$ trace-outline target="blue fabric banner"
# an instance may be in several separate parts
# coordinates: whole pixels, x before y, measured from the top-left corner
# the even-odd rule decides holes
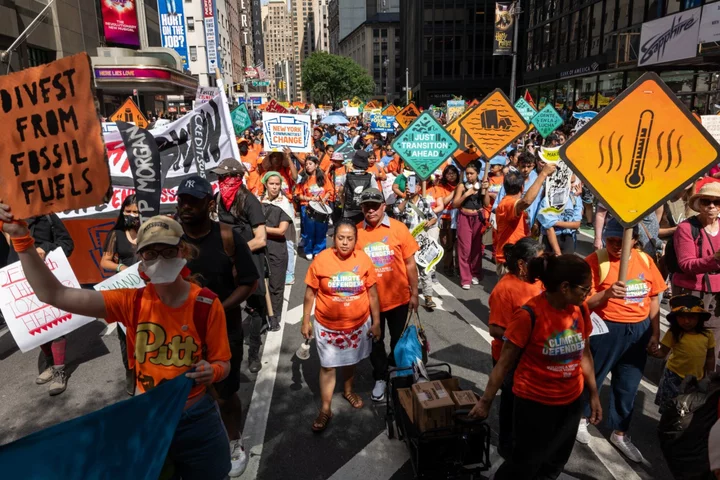
[[[51,427],[0,447],[0,470],[2,478],[32,480],[64,479],[157,480],[160,474],[193,381],[182,375],[144,394],[120,402],[84,416]]]

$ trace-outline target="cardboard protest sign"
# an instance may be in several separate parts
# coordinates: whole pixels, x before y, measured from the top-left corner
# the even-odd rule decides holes
[[[370,131],[377,133],[395,133],[395,128],[394,126],[395,122],[395,116],[379,115],[372,115],[370,123]]]
[[[396,120],[402,128],[406,128],[420,115],[420,111],[415,104],[411,102],[399,112],[396,116]]]
[[[527,131],[528,125],[526,121],[510,102],[501,89],[496,89],[487,96],[470,112],[459,119],[459,126],[464,129],[485,158],[490,159],[502,151],[516,139]]]
[[[231,117],[235,134],[240,137],[253,123],[245,104],[241,104],[231,112]]]
[[[701,116],[701,120],[702,124],[710,134],[716,141],[720,142],[720,115],[705,115]]]
[[[215,87],[208,87],[198,86],[196,93],[196,105],[200,105],[208,102],[218,95],[219,95],[219,88]]]
[[[161,160],[159,151],[153,135],[149,132],[134,125],[123,122],[117,122],[118,127],[124,143],[134,182],[138,210],[142,222],[152,217],[160,214],[161,190]]]
[[[448,100],[447,105],[446,122],[449,123],[455,119],[462,115],[466,108],[466,104],[464,100]]]
[[[135,124],[141,128],[148,128],[149,123],[130,96],[126,100],[109,118],[113,122],[122,121]]]
[[[264,135],[264,148],[266,152],[281,151],[284,147],[288,147],[293,152],[303,152],[307,153],[312,152],[311,133],[312,135],[312,122],[310,116],[306,115],[301,115],[283,114],[263,112],[262,119]]]
[[[57,308],[40,302],[26,279],[20,261],[0,269],[0,307],[9,329],[19,348],[24,353],[69,333],[83,325],[93,321],[93,318],[68,313]],[[55,277],[66,287],[81,288],[63,251],[59,248],[47,254],[45,262]]]
[[[399,113],[400,109],[396,106],[393,104],[389,104],[389,105],[385,107],[382,111],[382,115],[391,116],[393,117]]]
[[[358,107],[349,106],[346,108],[346,112],[345,112],[347,117],[352,117],[359,116],[360,112]]]
[[[563,124],[563,119],[552,105],[548,104],[532,118],[531,123],[542,137],[546,138],[550,135]]]
[[[11,205],[15,218],[23,218],[93,205],[101,203],[110,185],[106,153],[101,132],[101,124],[94,102],[93,80],[89,57],[83,53],[5,76],[0,77],[0,106],[4,128],[0,129],[0,180],[4,200]]]
[[[425,112],[416,120],[393,141],[392,146],[395,151],[416,173],[421,180],[425,180],[457,149],[458,144],[452,137],[437,121],[430,112]]]
[[[288,113],[288,109],[283,106],[279,104],[276,100],[272,99],[271,99],[265,108],[265,112],[272,113]]]
[[[720,156],[720,144],[693,116],[685,106],[655,73],[646,73],[616,99],[612,104],[597,115],[576,135],[560,148],[560,156],[625,227],[631,227],[719,160]]]

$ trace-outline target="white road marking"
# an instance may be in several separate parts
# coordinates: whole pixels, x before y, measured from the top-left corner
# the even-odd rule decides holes
[[[588,445],[608,471],[617,479],[628,480],[640,480],[641,477],[634,471],[619,452],[603,437],[594,437]]]
[[[242,477],[246,479],[256,479],[258,474],[267,424],[277,372],[285,325],[284,321],[280,323],[281,327],[280,331],[268,334],[266,338],[262,356],[263,366],[257,376],[249,408],[247,414],[245,426],[242,434],[245,447],[249,455],[248,467]],[[285,286],[282,313],[283,320],[287,318],[288,303],[292,286]]]
[[[113,323],[108,324],[105,328],[100,334],[102,336],[107,336],[113,333],[114,333],[117,328],[117,323],[115,322],[111,322]]]
[[[409,459],[408,451],[404,443],[396,439],[390,440],[384,431],[371,442],[342,467],[333,474],[328,480],[364,480],[368,479],[381,480],[390,479]]]
[[[490,449],[490,461],[492,466],[487,472],[483,472],[481,475],[482,478],[490,479],[504,462],[504,458],[500,457],[495,446],[491,444]],[[578,478],[565,473],[561,473],[557,480],[579,480]]]
[[[473,313],[452,295],[442,284],[438,283],[433,285],[435,292],[444,298],[438,300],[443,304],[443,309],[448,312],[456,311],[463,319],[464,317],[470,325],[486,342],[491,343],[492,339],[484,323]],[[480,325],[471,322],[469,321],[474,318]]]
[[[303,310],[303,306],[302,304],[288,310],[287,314],[283,314],[283,322],[292,325],[299,324],[302,320]],[[314,314],[315,308],[314,304],[311,313],[311,319],[314,320]]]

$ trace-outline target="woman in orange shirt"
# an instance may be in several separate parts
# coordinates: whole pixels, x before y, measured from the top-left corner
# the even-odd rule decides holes
[[[371,173],[375,176],[379,191],[383,191],[382,182],[386,180],[387,176],[385,171],[380,160],[382,157],[378,158],[377,154],[380,153],[381,156],[381,150],[377,150],[372,152],[368,158],[369,168],[368,166],[367,172]]]
[[[334,236],[334,248],[325,250],[314,259],[306,276],[307,287],[304,299],[301,333],[308,340],[315,337],[321,368],[319,377],[322,407],[311,429],[316,432],[323,431],[332,417],[331,403],[336,381],[336,368],[341,366],[344,378],[344,398],[356,409],[362,408],[364,402],[353,390],[355,365],[369,356],[372,349],[372,338],[380,339],[380,309],[376,283],[375,266],[364,251],[355,249],[357,238],[357,226],[346,220],[341,220],[336,226]],[[311,321],[312,303],[315,303],[315,325]]]
[[[183,229],[178,223],[166,216],[154,216],[139,226],[136,242],[138,255],[141,259],[141,271],[149,283],[144,289],[125,289],[98,291],[65,286],[52,274],[37,252],[26,222],[16,222],[8,205],[0,203],[0,229],[11,237],[13,247],[18,254],[28,282],[40,301],[67,312],[122,323],[127,329],[128,350],[135,353],[133,360],[137,380],[136,389],[142,392],[182,375],[194,380],[167,456],[173,461],[176,473],[187,479],[209,479],[218,480],[226,478],[231,468],[229,441],[215,400],[207,391],[207,387],[224,379],[230,371],[230,353],[224,309],[217,296],[186,280],[191,273],[185,266],[193,248],[182,241]],[[195,322],[194,311],[198,302],[209,305],[203,335]]]
[[[301,204],[301,221],[303,222],[302,237],[304,241],[304,249],[306,257],[309,260],[326,248],[326,237],[328,229],[328,221],[316,221],[308,210],[313,208],[309,206],[309,202],[318,202],[326,206],[335,188],[320,167],[318,158],[314,156],[307,156],[305,162],[305,168],[298,185],[297,196]]]
[[[529,300],[542,292],[542,285],[540,281],[530,282],[528,276],[528,266],[530,261],[542,254],[544,246],[531,237],[526,237],[513,244],[506,244],[504,248],[507,268],[510,272],[501,278],[492,291],[489,298],[489,333],[493,337],[492,346],[493,365],[498,362],[503,345],[505,332],[512,318],[513,314]],[[500,400],[499,417],[500,426],[498,452],[502,457],[507,459],[512,448],[512,425],[514,396],[512,392],[514,368],[505,377],[502,387],[503,393]]]
[[[558,478],[573,450],[578,423],[583,411],[582,392],[588,389],[591,411],[589,422],[596,424],[603,418],[595,379],[592,354],[586,344],[593,327],[585,300],[593,287],[590,267],[581,258],[574,255],[562,255],[557,257],[538,257],[529,262],[529,281],[541,280],[547,291],[529,300],[522,308],[515,311],[504,335],[506,339],[498,362],[492,372],[485,392],[470,413],[471,417],[487,418],[493,400],[509,371],[516,365],[513,389],[515,396],[513,426],[513,444],[509,459],[501,465],[495,475],[495,480],[511,480],[543,478]]]
[[[453,205],[453,201],[454,193],[460,179],[460,170],[454,165],[450,164],[443,169],[442,176],[435,188],[435,198],[439,199],[442,198],[442,203],[445,208],[440,218],[439,227],[439,238],[444,250],[443,262],[444,264],[444,271],[446,275],[452,275],[455,271],[456,267],[455,258],[455,244],[457,221],[457,211]]]

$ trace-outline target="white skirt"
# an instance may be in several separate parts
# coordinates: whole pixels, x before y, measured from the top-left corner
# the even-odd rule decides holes
[[[365,323],[353,329],[341,331],[333,330],[329,329],[322,325],[316,320],[314,323],[314,335],[321,366],[325,368],[333,368],[354,365],[358,363],[362,360],[369,357],[372,347],[372,340],[368,335],[371,325],[371,317]]]

